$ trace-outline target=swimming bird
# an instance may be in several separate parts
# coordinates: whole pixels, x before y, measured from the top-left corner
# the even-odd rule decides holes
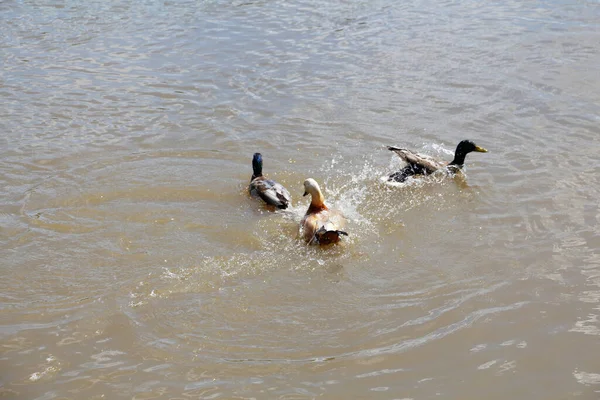
[[[455,153],[454,159],[449,163],[438,160],[430,156],[416,153],[410,150],[400,148],[388,145],[388,149],[394,152],[403,160],[408,164],[403,169],[388,176],[388,181],[403,182],[409,177],[415,175],[428,175],[445,168],[449,173],[455,173],[462,169],[464,164],[466,155],[471,152],[487,152],[487,150],[476,145],[471,140],[463,140],[457,146]]]
[[[301,222],[304,240],[309,244],[314,244],[325,245],[340,242],[340,235],[348,236],[348,233],[343,230],[346,224],[346,220],[344,216],[340,211],[333,209],[329,209],[324,202],[324,197],[317,182],[314,179],[310,178],[304,181],[304,187],[305,189],[304,196],[311,194],[311,203],[306,213]]]
[[[252,163],[253,173],[249,187],[250,196],[262,198],[268,205],[274,206],[280,209],[286,209],[292,200],[290,194],[286,188],[280,184],[263,176],[262,171],[263,164],[262,155],[259,153],[254,153]]]

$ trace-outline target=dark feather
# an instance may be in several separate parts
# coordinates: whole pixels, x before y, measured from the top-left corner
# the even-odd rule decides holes
[[[408,164],[413,167],[413,174],[430,174],[444,167],[447,164],[437,160],[430,156],[422,154],[416,153],[410,150],[391,146],[387,148],[394,152],[403,160]]]
[[[455,152],[455,157],[450,163],[438,160],[428,155],[419,154],[407,149],[404,149],[392,146],[388,146],[388,150],[395,152],[400,158],[408,164],[403,169],[388,176],[389,181],[403,182],[409,177],[415,175],[428,175],[445,168],[449,173],[457,173],[463,166],[466,154],[474,151],[479,152],[487,152],[487,150],[476,145],[472,142],[468,140],[463,140],[458,145]]]
[[[250,194],[256,197],[259,197],[268,204],[281,209],[286,209],[289,205],[291,201],[291,197],[288,191],[280,184],[263,176],[260,176],[253,179],[250,184]]]
[[[340,240],[340,235],[348,236],[347,232],[340,230],[327,230],[322,226],[315,234],[314,239],[315,244],[326,245],[336,243]]]

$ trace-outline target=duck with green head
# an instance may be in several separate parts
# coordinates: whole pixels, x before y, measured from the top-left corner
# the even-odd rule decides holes
[[[389,150],[394,152],[403,160],[408,164],[403,169],[388,176],[388,181],[395,182],[404,182],[408,177],[416,175],[428,175],[440,170],[445,169],[450,173],[457,173],[462,169],[464,164],[466,155],[471,152],[480,152],[484,153],[488,150],[478,146],[473,142],[469,140],[463,140],[457,146],[454,158],[450,163],[438,160],[430,156],[416,153],[410,150],[391,146],[388,147]]]
[[[262,174],[263,162],[261,153],[254,153],[252,163],[253,173],[249,187],[249,191],[252,197],[260,198],[267,204],[282,209],[287,209],[291,202],[291,196],[286,188],[273,180],[268,179]]]

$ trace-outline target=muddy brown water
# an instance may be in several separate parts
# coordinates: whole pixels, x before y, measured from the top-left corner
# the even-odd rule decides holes
[[[593,1],[504,2],[276,1],[57,2],[8,0],[0,3],[0,179],[2,186],[0,209],[0,395],[16,399],[481,399],[600,399],[600,58],[600,5]],[[437,177],[394,187],[379,180],[402,165],[384,146],[400,145],[449,160],[457,142],[468,137],[490,151],[468,155],[465,178]],[[348,237],[342,245],[326,249],[308,248],[298,239],[297,225],[308,205],[301,182],[309,176],[320,182],[328,203],[349,216]],[[265,173],[285,185],[293,196],[292,208],[272,213],[246,196],[253,152],[263,152]]]

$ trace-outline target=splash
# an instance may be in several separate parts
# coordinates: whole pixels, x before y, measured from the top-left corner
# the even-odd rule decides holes
[[[389,181],[388,178],[390,174],[403,168],[407,164],[397,156],[392,153],[388,167],[388,171],[385,175],[380,177],[380,181],[384,184],[394,188],[421,187],[432,184],[437,185],[441,184],[449,177],[466,180],[466,166],[458,174],[452,174],[445,170],[441,170],[427,176],[408,177],[404,182]],[[442,160],[447,158],[446,155],[454,156],[454,152],[448,149],[441,144],[424,144],[418,153],[431,155]]]
[[[445,200],[454,193],[442,193],[440,186],[452,182],[444,173],[429,175],[423,179],[410,179],[401,184],[384,182],[381,177],[393,169],[389,166],[402,163],[394,155],[387,166],[380,162],[381,154],[372,153],[358,158],[337,154],[326,160],[310,175],[320,182],[327,204],[342,211],[347,218],[349,237],[345,237],[340,244],[323,248],[316,246],[307,246],[300,236],[300,222],[306,211],[310,201],[308,197],[299,197],[288,209],[263,212],[252,204],[252,209],[259,212],[248,227],[247,237],[251,244],[244,247],[245,251],[216,255],[198,254],[195,259],[180,260],[177,265],[162,266],[161,285],[153,285],[142,291],[141,302],[179,292],[214,290],[227,286],[240,279],[260,276],[282,270],[305,271],[341,270],[345,264],[370,256],[384,241],[383,237],[392,233],[402,238],[403,221],[406,211],[421,206],[444,208]]]

